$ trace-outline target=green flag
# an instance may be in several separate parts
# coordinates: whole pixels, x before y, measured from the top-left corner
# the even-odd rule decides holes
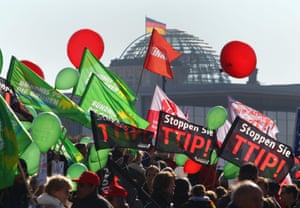
[[[74,145],[69,138],[66,137],[67,132],[65,128],[64,129],[62,132],[61,136],[60,136],[58,141],[58,145],[55,146],[55,150],[59,151],[63,151],[62,152],[66,158],[72,162],[72,163],[81,162],[84,158],[83,156],[79,151]]]
[[[134,93],[121,78],[112,71],[104,66],[88,49],[85,49],[85,50],[79,70],[80,74],[78,82],[73,91],[73,95],[82,96],[85,90],[85,88],[90,78],[92,73],[95,73],[104,84],[115,93],[117,94],[125,100],[127,100],[131,102],[135,101],[136,97]]]
[[[90,112],[92,109],[96,114],[100,114],[111,119],[123,122],[130,125],[144,129],[150,124],[137,114],[134,108],[133,108],[117,94],[114,93],[108,88],[103,83],[95,74],[92,74],[88,84],[79,104],[81,108],[85,110],[85,112]]]
[[[30,105],[37,110],[43,112],[47,112],[51,111],[62,117],[70,119],[90,128],[90,118],[86,117],[82,109],[74,102],[66,96],[55,89],[37,75],[26,66],[19,61],[14,57],[12,58],[7,76],[7,79],[12,86],[13,86],[18,97],[26,106],[26,104]]]
[[[9,106],[6,103],[4,99],[0,95],[0,113],[1,111],[0,118],[0,179],[1,177],[0,184],[0,189],[12,186],[17,168],[18,156],[18,149],[17,140],[14,127],[17,120],[12,120],[13,116],[14,118],[13,113]]]

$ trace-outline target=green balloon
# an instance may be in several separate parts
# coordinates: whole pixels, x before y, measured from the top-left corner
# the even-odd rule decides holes
[[[26,149],[20,157],[21,158],[25,160],[27,165],[29,175],[32,175],[38,172],[39,169],[40,155],[41,154],[39,148],[35,142],[32,142]]]
[[[79,178],[84,171],[88,170],[88,168],[82,163],[74,163],[68,167],[67,171],[67,175],[70,179]]]
[[[80,143],[87,144],[93,143],[92,142],[92,141],[90,137],[83,137],[80,139]]]
[[[210,165],[213,165],[217,163],[218,159],[218,158],[217,154],[215,150],[213,150],[211,154],[210,161]]]
[[[233,164],[234,163],[227,162],[224,167],[224,178],[227,179],[234,179],[238,177],[239,171],[239,167]]]
[[[1,75],[3,64],[3,57],[1,49],[0,51],[0,73]]]
[[[206,121],[208,129],[213,130],[215,130],[220,127],[224,124],[227,118],[227,113],[226,109],[222,106],[214,106],[216,107],[212,107],[208,112],[206,117]]]
[[[95,172],[96,172],[102,169],[106,166],[110,150],[111,149],[103,149],[96,151],[95,147],[93,144],[90,151],[90,154],[88,158],[88,161],[89,169]]]
[[[57,115],[51,112],[44,112],[40,114],[33,120],[31,128],[31,134],[33,139],[38,146],[41,152],[44,153],[48,151],[50,147],[54,145],[60,137],[62,129],[62,125],[60,120]]]
[[[82,163],[73,163],[73,164],[69,166],[67,170],[67,174],[66,174],[68,178],[72,179],[77,178],[79,178],[83,172],[88,170],[88,168]],[[73,191],[76,191],[77,189],[77,183],[73,182]]]
[[[175,156],[175,162],[177,166],[184,166],[185,162],[188,160],[188,156],[182,153],[176,153]]]
[[[69,89],[73,87],[77,84],[79,78],[79,74],[78,70],[75,69],[70,67],[67,67],[63,69],[57,74],[55,82],[55,88],[58,89],[64,90]]]

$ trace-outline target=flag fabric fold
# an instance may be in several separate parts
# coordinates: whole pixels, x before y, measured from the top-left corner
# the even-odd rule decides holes
[[[14,89],[19,99],[26,105],[31,105],[35,109],[41,112],[53,112],[62,117],[70,119],[81,124],[86,127],[90,128],[90,118],[86,116],[81,108],[74,102],[66,96],[55,89],[37,75],[32,71],[25,65],[19,61],[14,57],[12,58],[7,76],[7,80]]]
[[[180,108],[174,103],[158,85],[156,85],[153,96],[150,108],[148,111],[147,118],[148,122],[150,123],[147,129],[148,130],[154,132],[154,138],[156,138],[156,133],[158,125],[160,111],[162,111],[169,114],[177,116],[180,118],[187,119],[186,115],[182,112]]]
[[[137,114],[135,108],[123,99],[117,94],[112,91],[93,73],[87,86],[79,104],[79,105],[90,117],[90,111],[94,111],[95,113],[100,114],[111,119],[123,122],[130,125],[144,129],[148,127],[149,123]]]
[[[152,33],[153,29],[156,29],[157,30],[159,34],[165,35],[167,31],[166,26],[167,25],[163,23],[155,20],[148,17],[145,18],[146,33]]]
[[[128,100],[128,102],[133,102],[137,99],[134,93],[130,88],[119,76],[109,69],[104,66],[88,49],[85,49],[79,70],[80,75],[79,78],[77,85],[74,87],[73,91],[73,95],[80,96],[82,96],[85,90],[85,88],[92,74],[93,73],[97,75],[98,77],[106,86],[125,100]]]
[[[171,67],[171,62],[173,61],[181,55],[181,53],[175,50],[169,42],[154,29],[153,29],[146,56],[144,63],[144,68],[154,73],[161,75],[170,79],[173,79],[174,77]]]
[[[259,129],[266,134],[275,139],[276,139],[276,135],[279,131],[277,126],[275,122],[270,118],[264,114],[230,97],[228,97],[228,105],[230,112],[232,121],[234,121],[236,117],[237,116],[238,116],[243,119],[250,123],[254,126]]]
[[[67,132],[65,128],[63,128],[63,130],[54,149],[57,151],[61,151],[66,158],[73,163],[82,162],[84,158],[84,157],[80,152],[74,145],[71,140],[67,137]]]
[[[0,113],[1,111],[0,120],[0,179],[1,177],[0,184],[0,189],[6,188],[12,186],[14,181],[15,173],[17,169],[18,157],[18,149],[17,138],[15,130],[16,125],[18,120],[10,108],[6,103],[4,99],[0,95]]]

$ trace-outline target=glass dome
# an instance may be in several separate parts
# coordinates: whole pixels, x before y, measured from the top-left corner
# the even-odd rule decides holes
[[[172,63],[173,72],[175,77],[180,76],[182,84],[206,84],[227,83],[231,83],[229,78],[227,74],[220,72],[221,67],[219,62],[219,58],[214,49],[205,42],[197,37],[186,33],[177,29],[168,29],[166,35],[164,36],[167,40],[173,47],[173,48],[182,53],[182,55],[174,61]],[[129,61],[131,62],[135,60],[138,62],[145,59],[146,54],[151,34],[147,33],[139,37],[132,42],[122,53],[118,61]]]

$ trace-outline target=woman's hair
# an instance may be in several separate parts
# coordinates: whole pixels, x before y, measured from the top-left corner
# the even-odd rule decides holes
[[[281,187],[281,192],[283,192],[292,193],[294,197],[294,198],[298,198],[299,189],[298,188],[296,185],[297,184],[283,184]]]
[[[145,175],[147,176],[150,171],[152,170],[157,171],[157,174],[159,172],[159,168],[155,165],[152,165],[148,166],[145,170]]]
[[[155,177],[153,183],[153,190],[156,191],[161,191],[163,192],[168,188],[172,181],[175,181],[175,174],[169,171],[160,171]]]
[[[61,189],[71,190],[72,188],[72,183],[70,179],[62,175],[54,175],[49,177],[47,183],[45,187],[45,192],[49,194],[51,196],[54,191],[63,190]]]

